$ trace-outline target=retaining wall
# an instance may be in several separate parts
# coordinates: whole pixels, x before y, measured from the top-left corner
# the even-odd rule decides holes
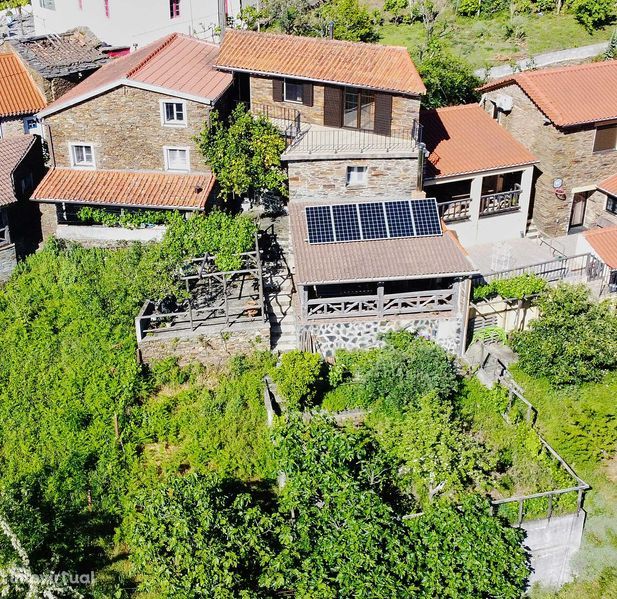
[[[17,264],[15,245],[12,244],[7,246],[0,248],[0,283],[5,283],[10,277]]]

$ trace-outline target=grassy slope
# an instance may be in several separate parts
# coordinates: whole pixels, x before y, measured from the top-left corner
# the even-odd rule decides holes
[[[591,484],[593,490],[587,495],[586,507],[588,518],[583,546],[578,558],[578,568],[581,573],[580,580],[571,585],[567,585],[556,597],[560,599],[572,599],[582,597],[589,599],[617,598],[617,572],[607,576],[606,568],[617,566],[617,456],[614,445],[600,441],[617,438],[617,373],[608,376],[600,383],[586,384],[577,388],[555,391],[545,381],[535,379],[515,370],[516,377],[525,389],[527,398],[537,407],[539,413],[538,426],[547,439],[569,462],[581,477]],[[589,427],[586,421],[595,421],[595,426]],[[543,597],[548,597],[553,595],[537,595]],[[603,447],[605,451],[595,451]]]
[[[474,19],[452,16],[447,17],[448,23],[447,39],[455,54],[467,60],[475,68],[498,65],[541,53],[602,42],[610,38],[612,31],[611,27],[596,30],[591,35],[568,14],[560,15],[521,15],[516,17],[516,21],[521,24],[526,35],[521,41],[507,40],[504,34],[504,26],[508,19],[507,15],[503,14],[490,19]],[[398,25],[387,23],[380,27],[381,43],[407,46],[413,52],[422,44],[424,34],[422,25],[418,22],[411,25]]]

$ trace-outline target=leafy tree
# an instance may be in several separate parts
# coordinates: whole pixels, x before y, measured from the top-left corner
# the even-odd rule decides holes
[[[416,406],[419,399],[433,391],[437,401],[445,399],[457,388],[458,382],[455,364],[443,349],[436,344],[423,338],[407,332],[399,332],[387,334],[385,348],[377,353],[365,373],[362,380],[369,401],[378,403],[385,412],[396,414]]]
[[[286,184],[287,178],[285,170],[281,165],[281,155],[285,149],[285,141],[274,125],[265,117],[253,116],[243,105],[239,104],[232,112],[226,125],[220,118],[217,110],[210,113],[210,119],[197,139],[198,146],[206,161],[216,175],[221,194],[226,198],[242,196],[252,191],[258,194],[269,191],[287,195]]]
[[[385,0],[383,10],[391,14],[391,21],[395,23],[401,23],[407,21],[411,21],[410,14],[410,4],[409,0]]]
[[[497,279],[486,285],[480,285],[474,288],[473,297],[475,301],[494,298],[498,295],[505,299],[523,299],[529,296],[540,293],[548,288],[548,283],[540,277],[533,274],[528,273],[505,279]]]
[[[427,94],[423,100],[424,106],[428,108],[436,108],[446,106],[470,103],[479,100],[477,88],[481,83],[480,79],[476,77],[468,64],[448,51],[433,43],[423,55],[418,67],[421,76],[427,89]]]
[[[127,517],[124,523],[125,539],[131,549],[131,561],[140,577],[139,590],[157,596],[186,599],[194,597],[229,599],[265,596],[258,592],[261,565],[273,559],[273,543],[268,541],[271,519],[250,494],[212,476],[190,474],[186,476],[173,476],[168,480],[140,489],[130,503]]]
[[[525,588],[529,570],[528,555],[521,545],[525,535],[524,531],[509,527],[506,522],[489,514],[489,505],[487,500],[471,495],[463,498],[460,504],[456,506],[444,501],[437,502],[428,507],[422,516],[409,521],[408,525],[417,540],[418,568],[422,575],[422,587],[418,596],[422,598],[475,599],[479,597],[497,597],[505,599],[518,599]]]
[[[613,0],[575,0],[572,4],[572,9],[575,15],[577,21],[585,27],[590,34],[598,27],[611,23],[617,15],[615,3]]]
[[[289,408],[298,409],[311,405],[315,399],[321,382],[323,365],[320,355],[311,353],[295,350],[282,354],[281,363],[273,375],[281,394],[287,400]]]
[[[521,368],[529,374],[546,377],[555,385],[576,384],[586,381],[599,380],[606,371],[617,368],[617,315],[610,301],[597,302],[591,301],[589,289],[583,285],[562,284],[550,290],[538,300],[541,316],[532,322],[529,330],[512,334],[512,345],[519,356]]]
[[[334,38],[340,40],[374,42],[379,39],[375,25],[375,18],[359,0],[330,0],[318,8],[316,16],[320,28],[326,36],[329,22],[334,22]]]

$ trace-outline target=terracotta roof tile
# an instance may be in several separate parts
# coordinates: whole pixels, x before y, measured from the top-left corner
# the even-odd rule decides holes
[[[6,54],[0,54],[0,117],[16,116],[36,113],[47,105],[45,99],[39,90],[18,57],[10,52]]]
[[[211,173],[199,174],[178,174],[159,172],[118,171],[110,170],[84,170],[57,168],[48,172],[33,194],[32,199],[37,201],[56,202],[69,202],[115,206],[185,209],[189,210],[204,209],[216,178]]]
[[[616,174],[604,180],[597,185],[598,189],[607,193],[611,195],[617,196],[617,174]]]
[[[387,280],[400,280],[410,278],[476,272],[456,238],[451,231],[447,231],[441,236],[417,238],[407,238],[323,244],[310,244],[307,239],[308,235],[305,208],[307,204],[291,202],[289,206],[289,211],[296,272],[295,279],[298,284],[319,284],[341,282]]]
[[[5,206],[16,202],[17,200],[15,193],[13,177],[13,172],[36,142],[36,137],[29,135],[25,135],[7,139],[0,140],[0,206]]]
[[[437,178],[530,164],[538,160],[506,130],[493,119],[478,105],[471,104],[426,111],[421,112],[420,120],[423,126],[424,140],[430,153],[428,160],[429,175]]]
[[[611,269],[617,269],[617,226],[613,227],[590,230],[583,233],[585,238],[603,262]]]
[[[126,56],[112,60],[49,106],[40,116],[45,116],[87,99],[106,90],[123,84],[139,86],[151,86],[172,94],[177,94],[207,102],[215,100],[231,85],[233,78],[231,74],[216,70],[212,65],[219,52],[219,45],[174,33],[148,45]]]
[[[517,84],[555,125],[564,127],[580,124],[598,122],[617,118],[617,60],[611,60],[596,63],[518,73],[488,83],[480,88],[483,91],[489,91],[513,84]]]
[[[424,94],[426,89],[406,48],[354,42],[237,30],[228,30],[225,35],[216,66],[223,69],[236,70],[273,75],[284,75],[312,80],[352,85],[360,87],[385,90],[414,95]]]

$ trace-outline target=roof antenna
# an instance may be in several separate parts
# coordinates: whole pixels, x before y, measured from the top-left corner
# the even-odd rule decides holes
[[[328,24],[328,36],[330,40],[334,39],[334,21],[330,21]]]

